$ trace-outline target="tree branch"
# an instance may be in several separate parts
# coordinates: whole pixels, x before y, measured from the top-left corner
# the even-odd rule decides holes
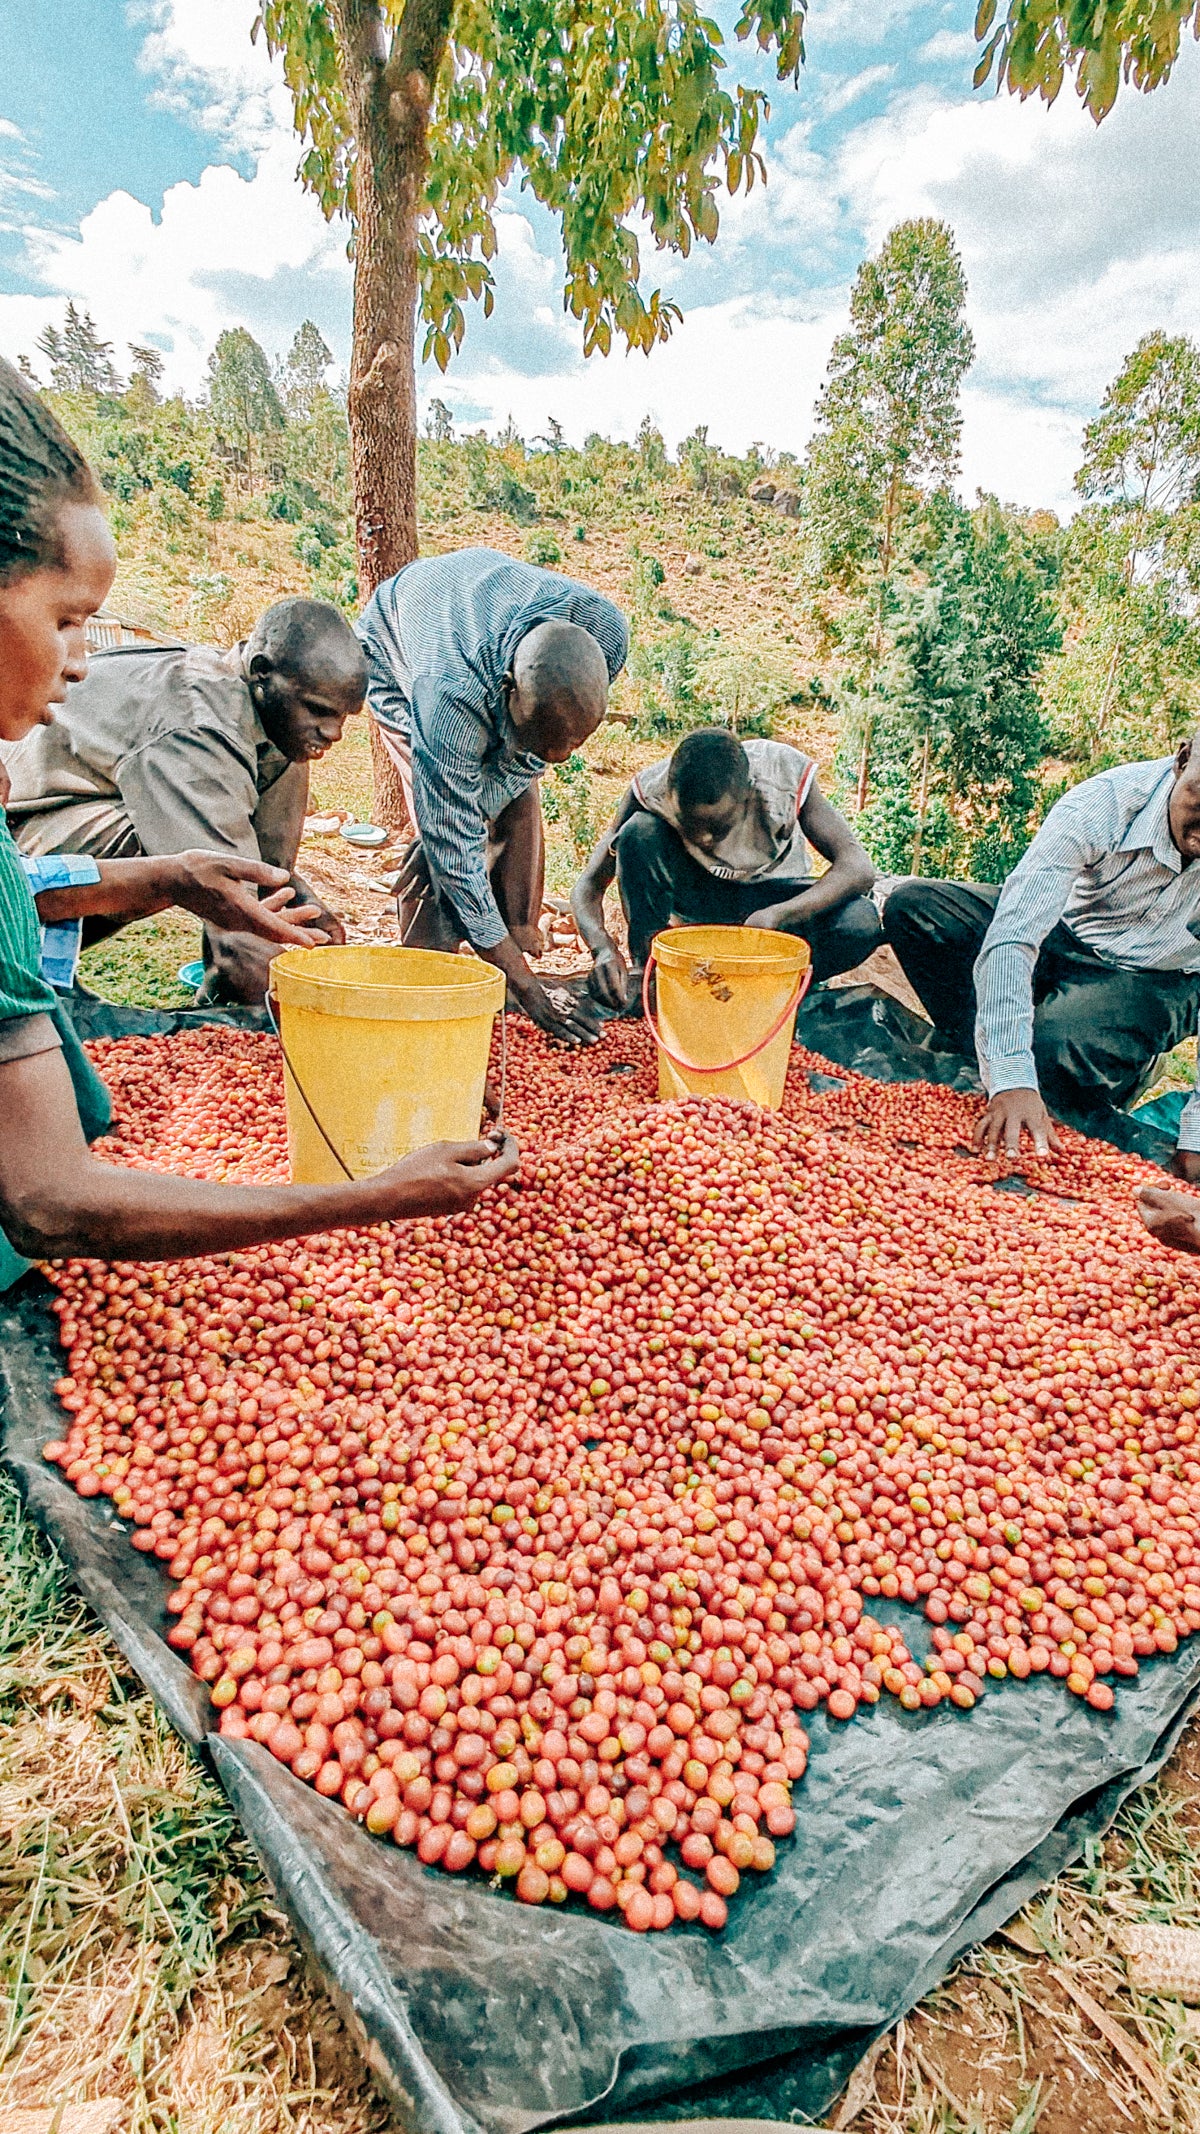
[[[384,70],[384,85],[388,94],[389,116],[403,150],[416,149],[423,157],[425,136],[436,79],[445,52],[455,0],[407,0],[404,15],[395,33]]]

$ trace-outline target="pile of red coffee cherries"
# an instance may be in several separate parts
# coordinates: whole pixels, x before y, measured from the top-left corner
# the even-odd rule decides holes
[[[1145,1167],[1076,1135],[1015,1192],[967,1149],[978,1102],[940,1090],[857,1079],[812,1097],[798,1051],[781,1114],[700,1098],[659,1105],[645,1034],[617,1024],[590,1054],[561,1055],[523,1025],[509,1031],[509,1119],[525,1145],[521,1179],[462,1215],[159,1267],[56,1269],[70,1432],[46,1450],[84,1496],[102,1492],[174,1579],[172,1641],[209,1685],[224,1734],[252,1738],[377,1833],[454,1872],[476,1866],[533,1904],[579,1897],[640,1932],[694,1919],[719,1929],[743,1873],[771,1868],[809,1752],[803,1719],[820,1705],[837,1721],[889,1694],[912,1713],[945,1701],[968,1711],[996,1679],[1051,1673],[1100,1711],[1112,1707],[1114,1683],[1200,1626],[1200,1351],[1194,1267],[1149,1240],[1132,1207]],[[130,1039],[93,1048],[117,1103],[111,1160],[228,1179],[283,1176],[286,1156],[278,1056],[272,1039],[214,1028],[182,1039]],[[922,1607],[934,1630],[926,1663],[867,1609],[879,1595]]]

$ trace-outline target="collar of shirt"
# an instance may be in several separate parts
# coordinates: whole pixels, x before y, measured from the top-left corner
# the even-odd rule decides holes
[[[548,768],[546,761],[536,754],[521,748],[519,738],[508,711],[507,695],[502,686],[496,715],[497,743],[487,753],[485,760],[488,768],[503,772],[511,770],[539,778]]]
[[[1152,794],[1132,820],[1122,840],[1120,849],[1128,851],[1147,850],[1152,852],[1161,865],[1175,874],[1182,873],[1182,858],[1171,837],[1169,821],[1169,804],[1175,781],[1173,764],[1170,764]]]

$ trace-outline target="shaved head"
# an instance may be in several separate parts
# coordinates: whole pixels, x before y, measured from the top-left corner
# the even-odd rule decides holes
[[[609,680],[606,659],[596,639],[578,625],[550,619],[538,624],[519,641],[513,662],[513,686],[509,704],[510,715],[524,746],[548,762],[563,761],[598,729],[607,709]]]
[[[348,621],[330,603],[293,596],[273,604],[258,621],[247,645],[247,663],[253,673],[257,659],[275,672],[298,681],[317,681],[323,685],[358,693],[355,701],[361,703],[366,688],[366,663],[362,648]]]
[[[1175,760],[1175,781],[1168,804],[1168,822],[1171,837],[1186,866],[1200,859],[1200,736],[1193,736],[1179,746]]]

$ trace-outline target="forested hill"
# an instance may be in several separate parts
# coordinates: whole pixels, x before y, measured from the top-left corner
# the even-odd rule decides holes
[[[609,593],[632,618],[633,651],[614,704],[639,755],[699,722],[801,739],[887,869],[997,876],[1010,868],[1055,793],[1110,760],[1166,753],[1200,721],[1200,502],[1200,360],[1189,342],[1152,334],[1131,353],[1080,443],[1079,508],[1066,526],[1048,511],[980,497],[969,511],[954,496],[961,380],[972,355],[961,270],[943,224],[902,224],[859,278],[849,331],[835,343],[805,463],[760,446],[733,458],[699,429],[671,456],[648,423],[632,444],[567,445],[549,410],[541,437],[455,435],[447,408],[435,400],[419,454],[421,540],[426,552],[482,542],[577,575]],[[161,396],[161,360],[142,348],[125,384],[85,315],[70,311],[63,332],[42,337],[58,409],[103,480],[121,558],[112,609],[153,629],[226,644],[245,634],[265,604],[292,591],[358,606],[344,406],[326,382],[332,359],[308,322],[275,368],[243,329],[221,335],[199,405]],[[920,267],[942,310],[929,324],[929,361],[892,388],[886,375],[887,309]],[[591,822],[585,764],[560,774],[558,799],[582,844]]]

